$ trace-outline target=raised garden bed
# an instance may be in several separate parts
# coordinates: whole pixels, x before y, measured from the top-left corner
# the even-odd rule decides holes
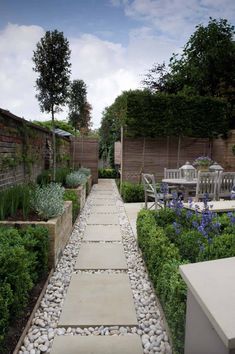
[[[76,193],[77,195],[78,200],[80,207],[80,211],[82,210],[85,204],[86,200],[86,186],[84,185],[82,185],[76,188],[66,188],[66,190],[72,191]]]
[[[58,262],[67,242],[72,231],[72,201],[65,201],[64,204],[65,208],[63,214],[55,218],[50,219],[47,221],[0,221],[0,225],[13,226],[23,228],[30,225],[37,225],[44,226],[48,229],[49,233],[50,241],[49,264],[50,267],[55,267]]]

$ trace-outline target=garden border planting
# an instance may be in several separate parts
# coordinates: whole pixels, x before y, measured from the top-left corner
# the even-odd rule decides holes
[[[52,267],[56,266],[66,245],[72,231],[72,201],[65,201],[64,206],[65,208],[63,214],[55,218],[50,219],[47,221],[0,221],[0,226],[11,226],[21,228],[32,225],[36,226],[37,225],[44,226],[48,229],[49,233],[50,240],[49,253],[49,266]]]

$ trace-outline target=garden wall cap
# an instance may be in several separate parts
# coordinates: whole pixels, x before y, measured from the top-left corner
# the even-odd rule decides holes
[[[201,307],[213,327],[227,348],[234,349],[235,347],[235,303],[234,299],[235,287],[235,257],[221,259],[190,264],[182,265],[179,267],[181,275],[190,290]]]

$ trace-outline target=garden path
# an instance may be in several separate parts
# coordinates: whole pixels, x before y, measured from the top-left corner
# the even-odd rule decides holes
[[[150,283],[130,225],[127,218],[123,203],[120,197],[114,180],[99,180],[98,185],[94,185],[85,206],[76,224],[70,240],[51,280],[40,307],[36,314],[28,334],[21,349],[20,354],[39,354],[43,353],[60,354],[94,354],[148,354],[161,353],[170,354],[171,350],[156,299]]]

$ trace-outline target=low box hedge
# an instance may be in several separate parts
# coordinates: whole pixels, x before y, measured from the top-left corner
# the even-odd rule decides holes
[[[186,286],[180,275],[178,270],[180,264],[217,259],[235,256],[235,214],[230,213],[219,215],[208,209],[206,205],[202,214],[183,209],[181,203],[174,201],[170,208],[163,209],[156,211],[143,210],[138,213],[137,224],[138,243],[141,250],[151,279],[164,311],[171,333],[175,353],[184,353],[184,337],[186,305]]]
[[[125,203],[144,202],[144,189],[142,184],[136,184],[129,182],[123,182],[120,187],[120,193]]]
[[[39,226],[40,227],[29,227],[23,230],[19,230],[15,228],[9,228],[1,227],[0,230],[0,343],[1,353],[4,353],[4,340],[10,324],[14,322],[22,313],[27,303],[30,292],[34,285],[45,275],[48,270],[49,237],[47,229]]]

